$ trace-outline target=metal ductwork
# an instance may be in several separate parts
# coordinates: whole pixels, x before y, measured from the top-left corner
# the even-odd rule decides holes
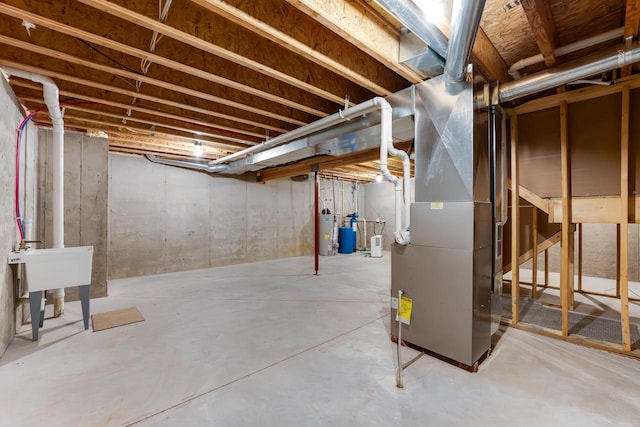
[[[467,69],[470,59],[471,53],[482,15],[485,3],[485,0],[454,0],[453,4],[450,36],[448,48],[448,55],[444,71],[447,89],[449,92],[459,92],[465,84],[467,77]]]
[[[405,25],[422,40],[428,44],[430,48],[442,58],[446,58],[448,50],[448,40],[436,25],[430,22],[425,13],[410,0],[377,0],[378,3]]]
[[[160,164],[172,166],[182,167],[209,172],[223,172],[228,169],[228,165],[210,165],[202,163],[185,161],[181,160],[172,159],[161,157],[154,155],[146,155],[146,157],[149,161]]]
[[[569,63],[528,76],[516,81],[509,82],[500,86],[499,93],[499,102],[505,102],[544,91],[570,82],[629,65],[640,61],[640,44],[636,43],[627,51],[622,46],[607,52],[587,57],[581,60]]]

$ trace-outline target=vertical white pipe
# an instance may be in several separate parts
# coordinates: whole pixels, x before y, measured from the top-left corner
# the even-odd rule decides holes
[[[375,98],[381,110],[381,130],[380,153],[380,170],[382,175],[386,180],[395,184],[396,198],[396,204],[395,208],[396,214],[396,221],[395,232],[399,232],[409,227],[410,221],[410,193],[411,189],[410,184],[410,159],[407,153],[394,147],[392,140],[392,109],[389,103],[383,98]],[[401,158],[403,162],[403,183],[401,183],[398,178],[391,174],[388,169],[388,154]],[[405,211],[404,228],[402,224],[402,197],[403,185],[404,183],[404,197]]]
[[[48,77],[14,68],[2,66],[2,69],[8,74],[31,80],[32,81],[43,85],[43,98],[53,125],[53,139],[52,148],[53,154],[52,165],[53,179],[52,183],[53,191],[52,211],[53,221],[53,248],[64,248],[64,242],[64,123],[59,101],[59,90],[54,81]],[[54,299],[54,316],[58,316],[64,312],[64,288],[49,290]]]

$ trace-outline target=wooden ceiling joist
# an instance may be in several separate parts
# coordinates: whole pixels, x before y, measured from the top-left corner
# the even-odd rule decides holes
[[[521,4],[537,43],[538,47],[544,58],[545,64],[549,67],[553,66],[556,62],[556,58],[554,52],[556,45],[556,27],[548,0],[521,0]]]
[[[73,76],[52,71],[38,67],[22,64],[11,61],[0,59],[0,66],[4,65],[47,76],[59,81],[65,81],[89,87],[123,95],[133,98],[141,99],[149,101],[157,105],[166,105],[180,109],[194,112],[224,120],[233,121],[254,127],[258,127],[280,133],[288,132],[287,130],[273,126],[255,122],[232,116],[222,114],[202,108],[155,97],[131,90],[124,89],[109,85],[106,85],[78,78]],[[214,122],[209,125],[231,132],[256,137],[264,136],[264,134],[248,131],[239,127],[232,127],[221,125]]]
[[[292,52],[301,56],[329,70],[337,73],[381,96],[391,95],[392,92],[386,88],[337,61],[325,55],[292,37],[257,19],[245,12],[221,0],[190,0],[194,3],[205,9],[215,13],[255,33],[284,47]]]
[[[391,28],[379,19],[375,19],[375,15],[356,2],[348,2],[333,0],[286,0],[287,2],[361,49],[368,54],[385,64],[391,69],[413,83],[418,83],[422,81],[422,76],[399,63],[400,32],[395,28]]]
[[[125,104],[83,94],[64,90],[59,90],[60,94],[65,97],[78,99],[92,102],[101,105],[106,105],[123,109],[126,111],[128,110],[140,112],[146,114],[194,124],[210,129],[219,129],[213,124],[188,117],[182,117],[167,113],[137,106],[133,106],[129,104]],[[11,84],[19,87],[23,87],[37,90],[41,89],[38,85],[33,83],[19,80],[15,80]],[[261,134],[253,133],[253,137],[260,138]],[[217,135],[218,138],[224,139],[224,135]],[[250,142],[247,142],[247,145],[254,145]]]
[[[264,182],[308,173],[312,171],[312,166],[317,164],[320,170],[326,170],[337,167],[373,161],[379,159],[380,153],[379,149],[373,149],[339,157],[327,156],[321,156],[305,159],[294,164],[264,169],[258,172],[258,179]],[[406,150],[409,146],[411,142],[396,144],[397,149]]]
[[[119,68],[107,66],[89,61],[75,56],[69,55],[63,52],[43,47],[30,43],[4,36],[0,34],[0,44],[4,44],[59,60],[118,76],[135,81],[139,81],[144,83],[202,99],[260,115],[273,119],[301,126],[307,123],[289,117],[236,102],[161,80],[152,78]]]
[[[72,104],[64,106],[67,111],[77,111],[108,118],[117,119],[121,126],[126,127],[132,126],[140,130],[150,130],[178,137],[189,139],[193,142],[197,140],[204,141],[224,149],[226,149],[240,147],[245,148],[248,142],[240,140],[224,142],[219,140],[217,135],[186,128],[174,126],[168,124],[151,121],[128,116],[125,114],[115,114],[102,110],[98,114],[95,110]],[[21,97],[21,100],[29,102],[33,104],[41,105],[43,100],[29,97]]]
[[[624,36],[625,42],[630,48],[631,41],[637,37],[639,29],[640,19],[640,0],[626,0],[624,30]],[[621,76],[624,77],[631,75],[632,71],[632,66],[627,66],[622,68],[621,72]]]
[[[218,84],[232,88],[249,94],[321,117],[328,116],[326,112],[253,87],[217,75],[182,63],[111,40],[86,31],[81,30],[7,4],[0,2],[0,13],[41,26],[66,35],[79,38],[90,43],[142,59],[146,59],[156,64]]]
[[[77,0],[82,3],[119,18],[163,35],[242,66],[277,80],[286,84],[295,86],[317,96],[334,102],[340,105],[344,104],[344,95],[337,95],[307,82],[293,77],[283,72],[266,66],[256,61],[215,45],[195,36],[176,29],[170,26],[126,8],[105,0]]]

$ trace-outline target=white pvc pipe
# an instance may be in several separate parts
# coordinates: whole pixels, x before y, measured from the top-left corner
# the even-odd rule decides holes
[[[624,27],[620,27],[601,34],[580,40],[574,43],[554,49],[554,56],[561,56],[610,40],[624,36]],[[518,61],[511,65],[508,72],[514,79],[518,79],[521,77],[519,71],[523,68],[545,61],[542,54],[538,54]]]
[[[2,66],[2,68],[7,74],[31,80],[31,81],[42,84],[44,101],[47,107],[49,116],[53,125],[53,135],[52,150],[53,154],[52,165],[52,172],[53,176],[52,185],[52,190],[53,194],[52,201],[53,233],[53,248],[64,248],[64,124],[63,117],[59,102],[59,91],[57,86],[51,78],[45,76],[11,67]],[[59,298],[63,301],[65,293],[63,288],[59,289],[55,289],[48,291],[53,295],[54,299]]]
[[[389,103],[383,98],[378,97],[371,100],[376,102],[381,110],[381,130],[380,153],[380,168],[381,174],[386,180],[395,184],[396,200],[395,210],[396,210],[395,232],[399,232],[409,227],[410,221],[410,160],[407,153],[394,147],[392,140],[392,109]],[[403,186],[399,179],[390,173],[388,169],[388,155],[401,158],[403,162],[404,203],[405,207],[405,214],[404,229],[402,223],[402,196]]]

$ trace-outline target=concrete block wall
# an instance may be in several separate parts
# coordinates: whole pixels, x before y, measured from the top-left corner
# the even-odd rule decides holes
[[[16,129],[24,117],[21,109],[11,89],[5,79],[0,77],[0,357],[4,352],[15,335],[16,328],[21,328],[21,314],[17,300],[18,294],[17,283],[14,279],[15,269],[9,266],[6,261],[8,254],[20,240],[16,224],[14,206],[15,197],[14,193],[15,177],[15,147]],[[35,151],[37,133],[35,126],[29,124],[25,130],[22,147],[21,168],[24,172],[22,176],[21,200],[23,217],[29,217],[35,220],[33,199],[34,193],[29,194],[30,199],[25,200],[25,189],[27,194],[33,189],[35,171],[33,167],[36,160]]]
[[[312,254],[313,250],[313,181],[297,182],[282,180],[262,184],[245,177],[226,177],[152,163],[140,156],[111,153],[109,157],[109,225],[108,278],[117,278],[156,274]]]
[[[74,132],[65,132],[64,171],[64,219],[65,229],[64,242],[66,247],[94,246],[92,271],[91,298],[107,296],[107,225],[108,141],[103,138],[93,137]],[[48,129],[39,129],[39,185],[38,210],[42,218],[38,223],[36,238],[44,242],[44,247],[51,247],[53,238],[52,233],[53,220],[51,211],[52,203],[52,172],[51,168],[52,150],[52,131]],[[79,299],[77,287],[65,289],[65,300],[70,301]]]

